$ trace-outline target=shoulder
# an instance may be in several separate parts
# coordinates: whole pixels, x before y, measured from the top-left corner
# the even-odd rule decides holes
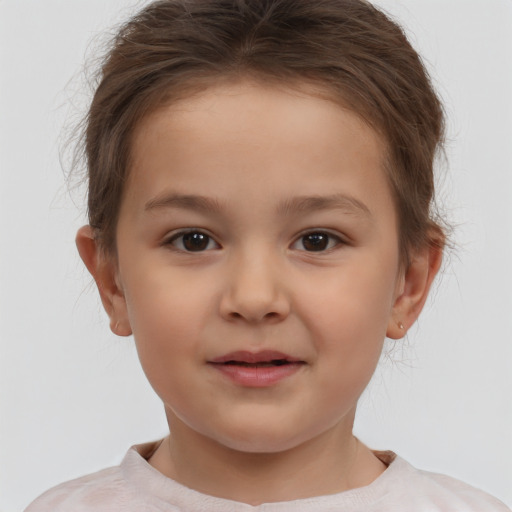
[[[61,484],[47,491],[28,506],[25,512],[66,512],[71,511],[75,512],[104,511],[113,510],[112,505],[118,507],[130,499],[130,490],[124,483],[119,467],[113,467],[79,478]]]
[[[460,507],[457,510],[473,511],[478,512],[511,512],[509,508],[501,501],[487,493],[466,483],[446,475],[423,471],[419,471],[420,475],[425,481],[429,482],[429,486],[433,493],[437,493],[440,497],[444,497]]]
[[[151,491],[157,472],[147,464],[146,460],[158,446],[160,441],[133,446],[129,449],[119,466],[113,467],[63,483],[47,491],[28,506],[24,512],[111,512],[117,510],[143,512],[151,509],[152,496]]]
[[[512,512],[504,503],[485,492],[456,479],[445,475],[416,469],[398,456],[387,470],[392,469],[388,483],[392,489],[393,499],[399,502],[410,504],[416,510],[434,511],[481,512]]]

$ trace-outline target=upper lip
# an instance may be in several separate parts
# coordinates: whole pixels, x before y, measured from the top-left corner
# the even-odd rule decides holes
[[[272,350],[264,350],[256,352],[242,350],[240,351],[234,351],[209,361],[211,363],[215,363],[219,364],[234,361],[232,362],[251,363],[259,363],[275,361],[284,361],[292,363],[295,362],[305,362],[300,359],[278,351]]]

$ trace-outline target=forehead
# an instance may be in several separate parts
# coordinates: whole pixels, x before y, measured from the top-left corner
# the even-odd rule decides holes
[[[384,167],[385,146],[380,136],[358,116],[318,91],[304,87],[270,86],[249,82],[212,87],[194,96],[160,108],[142,120],[136,128],[132,141],[131,168],[126,194],[149,200],[170,187],[181,193],[191,192],[208,195],[214,192],[221,199],[235,199],[242,196],[246,199],[263,194],[270,201],[274,192],[286,190],[288,196],[321,195],[343,192],[332,188],[342,179],[343,187],[354,193],[373,196],[384,190],[390,198]]]

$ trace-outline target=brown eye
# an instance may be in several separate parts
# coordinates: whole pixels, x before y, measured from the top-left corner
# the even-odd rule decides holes
[[[191,251],[201,251],[205,250],[208,246],[209,242],[209,237],[201,233],[189,233],[183,236],[183,245],[186,250]]]
[[[341,243],[340,238],[325,232],[311,232],[298,239],[292,246],[294,249],[303,250],[310,252],[321,252],[332,248]]]
[[[197,231],[193,231],[175,235],[170,241],[169,244],[182,251],[189,252],[200,252],[219,248],[218,244],[209,236],[207,234]]]
[[[323,233],[314,233],[306,235],[302,239],[302,243],[306,251],[322,251],[326,249],[328,245],[329,240],[329,236]]]

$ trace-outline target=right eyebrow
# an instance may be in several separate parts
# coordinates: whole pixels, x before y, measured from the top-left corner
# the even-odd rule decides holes
[[[163,194],[151,199],[145,203],[144,210],[148,212],[160,209],[175,208],[199,211],[206,213],[219,213],[221,210],[221,206],[217,200],[208,197],[197,195],[171,193],[169,194]]]

